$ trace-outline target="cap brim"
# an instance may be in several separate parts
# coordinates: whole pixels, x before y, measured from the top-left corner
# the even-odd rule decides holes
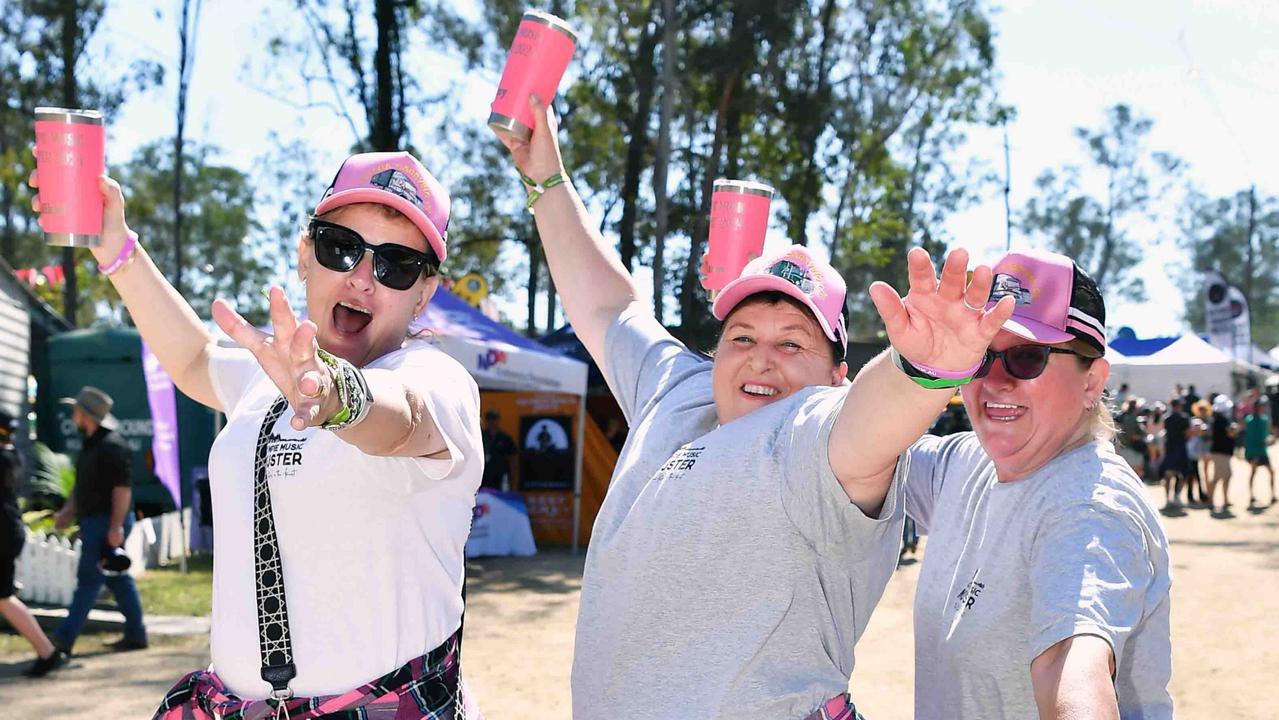
[[[804,293],[792,283],[782,278],[771,275],[751,275],[733,281],[726,285],[717,296],[712,307],[712,313],[717,320],[723,321],[737,305],[749,296],[758,293],[770,291],[778,291],[800,302],[808,308],[828,339],[837,343],[844,343],[837,336],[827,320],[808,295]]]
[[[67,397],[58,399],[58,404],[72,406],[74,406],[78,404],[75,398]]]
[[[424,235],[440,261],[445,260],[447,252],[445,240],[422,209],[393,193],[383,190],[371,188],[356,188],[335,193],[322,200],[313,213],[318,216],[344,206],[356,203],[372,203],[385,205],[393,208],[409,219]]]
[[[1022,338],[1048,344],[1069,342],[1076,339],[1075,335],[1052,327],[1041,322],[1025,318],[1019,318],[1015,315],[1003,324],[1002,329],[1012,333]]]
[[[109,413],[98,422],[100,426],[113,431],[118,429],[119,425],[118,419],[112,414]]]

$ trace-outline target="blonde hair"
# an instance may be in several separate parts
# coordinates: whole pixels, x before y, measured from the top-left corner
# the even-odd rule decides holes
[[[1112,441],[1118,431],[1113,418],[1109,402],[1108,392],[1104,392],[1092,408],[1088,421],[1091,435],[1099,441]]]

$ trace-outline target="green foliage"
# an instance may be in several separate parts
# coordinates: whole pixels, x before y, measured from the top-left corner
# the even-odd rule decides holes
[[[1168,154],[1147,150],[1146,139],[1154,123],[1121,103],[1107,109],[1105,125],[1097,129],[1077,128],[1075,134],[1085,148],[1092,165],[1092,174],[1106,190],[1099,198],[1085,191],[1078,167],[1068,166],[1058,171],[1046,170],[1036,181],[1038,196],[1029,200],[1019,221],[1024,232],[1045,237],[1051,250],[1070,256],[1094,277],[1103,293],[1142,301],[1145,297],[1144,282],[1132,273],[1144,254],[1141,239],[1132,232],[1137,224],[1157,219],[1151,200],[1161,192],[1161,186],[1179,172],[1180,161]]]
[[[188,141],[184,152],[183,253],[185,297],[199,315],[208,318],[212,301],[220,296],[231,301],[251,323],[264,323],[267,317],[266,301],[261,292],[276,276],[282,250],[269,238],[253,213],[254,189],[243,171],[214,163],[217,149]],[[117,174],[126,192],[128,222],[145,244],[152,259],[166,276],[172,277],[174,269],[173,142],[167,139],[144,145]]]
[[[1241,288],[1250,301],[1253,341],[1265,349],[1279,344],[1279,198],[1263,195],[1256,198],[1255,207],[1251,208],[1247,190],[1233,195],[1213,198],[1192,191],[1184,206],[1180,244],[1189,254],[1189,263],[1177,274],[1185,302],[1186,320],[1198,331],[1205,331],[1202,271],[1218,269],[1230,283]],[[1253,218],[1252,252],[1250,261],[1248,235],[1250,211]]]

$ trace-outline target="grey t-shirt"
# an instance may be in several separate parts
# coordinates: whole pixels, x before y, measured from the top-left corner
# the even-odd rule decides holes
[[[906,511],[929,536],[914,607],[916,655],[915,718],[1038,718],[1030,672],[1031,660],[1061,640],[1084,634],[1102,637],[1111,645],[1116,662],[1116,688],[1121,718],[1172,718],[1172,703],[1167,688],[1171,673],[1169,544],[1137,477],[1108,443],[1092,442],[1062,454],[1031,475],[1014,482],[998,483],[994,466],[972,432],[943,437],[925,436],[910,449],[906,488]]]
[[[826,443],[848,388],[808,388],[719,428],[711,388],[711,364],[676,341],[643,309],[631,306],[607,332],[605,375],[632,428],[593,530],[583,580],[572,677],[574,718],[785,720],[803,718],[825,700],[846,691],[854,663],[854,646],[895,567],[901,532],[900,478],[894,478],[878,520],[867,517],[849,500],[829,466]]]

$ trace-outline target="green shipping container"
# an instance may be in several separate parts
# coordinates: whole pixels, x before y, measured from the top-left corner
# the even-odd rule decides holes
[[[92,385],[111,395],[115,403],[112,413],[120,420],[120,430],[134,452],[133,475],[135,506],[147,516],[175,509],[171,494],[153,473],[151,419],[141,358],[142,350],[139,332],[131,328],[78,330],[61,334],[49,339],[47,388],[41,387],[41,397],[50,399],[42,403],[42,409],[52,410],[56,419],[52,432],[45,435],[51,448],[75,457],[80,450],[82,439],[71,421],[70,407],[56,404],[56,398],[73,397],[84,385]],[[214,412],[175,390],[183,507],[190,507],[193,469],[207,467],[208,453],[214,438]]]

